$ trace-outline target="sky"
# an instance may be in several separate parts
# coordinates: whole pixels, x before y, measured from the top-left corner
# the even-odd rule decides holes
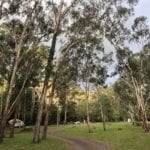
[[[139,16],[144,16],[148,17],[149,21],[149,25],[150,23],[150,0],[139,0],[139,2],[137,6],[135,8],[134,15],[135,13],[134,17],[133,17],[130,19],[128,24],[131,25],[133,22],[134,18],[138,17]],[[117,80],[118,76],[114,76],[116,77],[109,78],[107,79],[106,84],[110,85],[112,84]],[[139,50],[139,46],[133,44],[132,46],[131,44],[131,47],[135,53],[136,52]],[[109,68],[109,72],[113,71],[114,69],[115,64],[112,64]],[[106,49],[112,47],[108,44],[106,47]]]
[[[136,7],[135,12],[135,16],[139,16],[143,15],[149,17],[150,20],[150,0],[140,0],[138,5]]]
[[[150,0],[139,0],[139,2],[135,9],[135,16],[130,20],[129,24],[132,24],[134,19],[135,18],[139,16],[146,16],[148,19],[150,25]],[[135,52],[139,51],[140,47],[141,46],[133,44],[131,45],[130,45],[134,52]]]

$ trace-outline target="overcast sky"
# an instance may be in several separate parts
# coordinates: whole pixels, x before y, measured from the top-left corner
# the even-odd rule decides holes
[[[135,16],[139,16],[143,15],[149,17],[150,20],[150,0],[140,0],[138,5],[136,7],[135,12]]]

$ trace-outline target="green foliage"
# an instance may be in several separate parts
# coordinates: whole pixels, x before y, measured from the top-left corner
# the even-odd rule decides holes
[[[77,120],[81,121],[85,120],[86,116],[85,109],[85,102],[83,101],[81,103],[80,101],[78,105],[77,106],[76,112],[77,111],[76,113],[77,115]],[[93,118],[92,116],[91,120]]]
[[[58,109],[56,105],[54,104],[52,104],[50,108],[50,113],[49,120],[49,124],[56,124],[57,122],[57,113]]]
[[[113,114],[113,120],[117,122],[118,121],[122,120],[122,118],[120,118],[126,114],[120,114],[122,113],[118,111],[114,111]]]
[[[67,120],[68,124],[70,122],[76,122],[74,121],[78,120],[77,115],[77,108],[76,104],[77,106],[76,102],[69,100],[67,106],[68,104],[67,109]],[[61,113],[61,120],[63,123],[64,119],[64,115],[65,107],[63,107]]]
[[[106,117],[106,121],[112,121],[113,113],[112,107],[110,101],[110,100],[107,95],[103,95],[103,93],[99,98],[99,103],[101,103],[104,115]]]

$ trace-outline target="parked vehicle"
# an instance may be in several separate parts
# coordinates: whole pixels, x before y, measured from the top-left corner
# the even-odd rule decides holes
[[[19,119],[16,119],[15,124],[14,126],[17,127],[23,127],[25,125],[23,121]],[[14,120],[15,119],[12,119],[8,121],[10,125],[12,125]]]
[[[73,123],[76,124],[76,125],[81,123],[79,122],[81,121],[77,121]]]

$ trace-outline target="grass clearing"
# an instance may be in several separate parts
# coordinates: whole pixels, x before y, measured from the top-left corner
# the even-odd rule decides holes
[[[53,138],[47,137],[49,138],[45,141],[43,141],[39,144],[32,144],[32,132],[22,132],[17,134],[16,133],[15,138],[6,138],[4,139],[4,143],[0,145],[0,150],[51,150],[49,149],[56,150],[68,150],[67,145],[67,144],[63,142]]]
[[[86,125],[80,124],[82,125],[69,125],[65,127],[63,126],[58,126],[60,127],[54,126],[49,126],[49,130],[55,131],[54,130],[60,129],[60,134],[66,136],[74,137],[78,137],[88,139],[92,139],[101,141],[107,144],[111,147],[112,150],[142,150],[142,149],[146,150],[150,150],[150,133],[145,133],[141,127],[133,126],[131,124],[125,123],[107,123],[107,131],[103,131],[102,126],[102,124],[98,123],[94,123],[96,124],[91,124],[91,127],[93,131],[92,133],[88,133]],[[5,138],[4,143],[0,145],[0,150],[50,150],[48,149],[57,150],[69,150],[67,144],[57,139],[52,138],[48,137],[47,141],[43,141],[39,144],[32,144],[32,133],[31,131],[28,131],[24,132],[16,133],[15,138],[9,139],[11,138]],[[15,130],[18,132],[19,128]]]
[[[93,128],[93,133],[89,133],[88,134],[86,125],[80,124],[82,125],[73,126],[69,126],[69,127],[64,129],[61,131],[61,135],[70,136],[80,137],[82,138],[99,140],[103,142],[108,144],[114,150],[142,150],[142,149],[146,150],[150,150],[150,135],[149,133],[145,133],[141,127],[137,127],[130,125],[132,124],[124,123],[108,123],[107,126],[107,131],[103,131],[102,126],[102,124],[98,123],[95,124],[91,124],[92,130]],[[121,130],[118,130],[119,129]]]

